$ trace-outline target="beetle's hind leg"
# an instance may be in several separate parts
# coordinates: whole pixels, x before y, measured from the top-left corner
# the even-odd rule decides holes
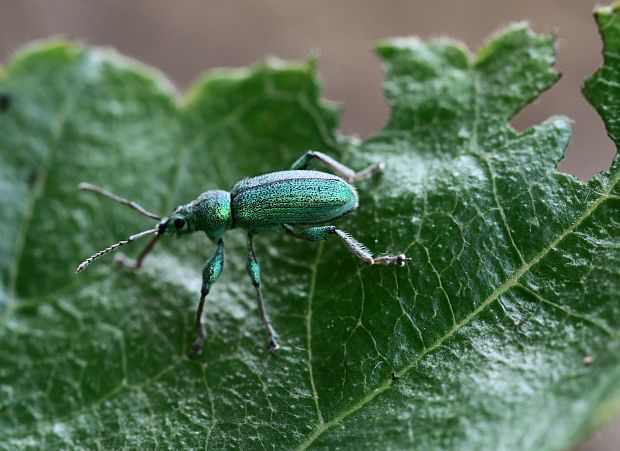
[[[294,163],[291,169],[307,169],[309,164],[312,159],[317,159],[330,169],[348,181],[351,182],[368,178],[385,167],[385,163],[383,162],[377,163],[359,172],[358,173],[327,155],[321,152],[311,150],[307,152]]]
[[[267,312],[266,311],[261,289],[260,272],[260,267],[253,248],[252,238],[253,238],[252,234],[248,232],[247,241],[248,254],[247,263],[247,270],[256,291],[257,304],[261,321],[267,333],[269,349],[274,354],[280,347],[280,346],[277,340],[277,334],[272,325]]]
[[[214,255],[208,260],[203,269],[202,279],[201,295],[199,305],[196,312],[195,323],[197,332],[197,336],[195,340],[192,344],[188,352],[189,356],[200,354],[202,351],[205,334],[204,324],[202,320],[204,304],[211,288],[218,278],[223,268],[224,263],[223,244],[223,239],[220,239],[217,244],[217,249]]]
[[[394,264],[398,266],[404,266],[406,262],[412,260],[403,254],[395,256],[388,255],[386,256],[374,257],[368,248],[354,238],[348,233],[333,226],[322,226],[309,228],[300,232],[296,232],[291,226],[285,224],[284,229],[288,234],[297,238],[312,241],[317,241],[326,240],[331,235],[336,235],[342,240],[349,250],[364,262],[369,265],[383,265]]]

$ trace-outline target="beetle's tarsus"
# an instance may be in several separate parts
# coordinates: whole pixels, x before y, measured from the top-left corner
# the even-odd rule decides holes
[[[396,256],[383,256],[375,258],[373,264],[386,265],[393,264],[400,267],[404,267],[407,261],[411,261],[411,258],[407,257],[403,254],[400,254]]]
[[[197,314],[197,336],[196,338],[188,350],[188,356],[193,357],[202,354],[203,346],[205,339],[206,335],[203,322],[202,321],[202,305],[205,303],[202,297],[201,302],[199,309],[199,317]]]
[[[385,162],[382,161],[371,166],[357,173],[355,173],[352,179],[347,181],[352,182],[358,180],[363,180],[371,177],[378,172],[382,171],[386,166]]]
[[[276,339],[275,337],[270,337],[268,341],[269,351],[274,355],[276,355],[278,350],[280,349],[280,345]]]
[[[188,351],[188,356],[191,357],[197,356],[201,354],[202,354],[204,340],[205,338],[204,336],[200,337],[199,335],[190,347]]]
[[[411,258],[406,257],[404,254],[401,254],[397,256],[396,263],[397,266],[401,267],[405,266],[405,265],[407,261],[411,261]]]
[[[329,156],[321,152],[312,150],[307,152],[294,163],[291,169],[298,170],[303,170],[307,169],[311,160],[315,159],[319,161],[334,172],[343,178],[348,182],[352,182],[368,178],[385,168],[385,162],[380,162],[358,172],[356,172],[352,169]]]
[[[402,268],[411,258],[406,257],[404,253],[396,256],[387,256],[373,257],[372,253],[365,245],[358,241],[347,232],[341,230],[334,226],[326,226],[312,227],[297,233],[290,225],[283,225],[285,232],[294,237],[310,241],[317,241],[326,240],[331,235],[335,235],[339,237],[351,252],[355,255],[364,263],[368,265],[385,265],[394,264]]]

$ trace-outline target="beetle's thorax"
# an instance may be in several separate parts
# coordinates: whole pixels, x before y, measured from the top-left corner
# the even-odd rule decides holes
[[[173,213],[162,220],[158,226],[162,235],[169,235],[175,233],[186,233],[198,231],[202,231],[206,233],[209,238],[214,241],[218,240],[224,235],[225,231],[231,228],[232,224],[231,202],[229,193],[222,190],[214,190],[204,192],[196,199],[190,203],[177,207]]]
[[[195,228],[195,230],[204,231],[211,240],[216,241],[224,235],[225,231],[231,228],[232,224],[231,202],[230,193],[222,190],[211,190],[203,193],[194,201],[189,204],[191,211],[191,217],[190,222]]]

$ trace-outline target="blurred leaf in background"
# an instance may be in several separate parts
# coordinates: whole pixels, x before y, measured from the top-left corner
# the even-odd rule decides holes
[[[429,449],[564,448],[578,442],[593,427],[618,411],[620,400],[620,220],[620,160],[616,157],[610,170],[585,183],[555,170],[571,135],[567,118],[554,117],[519,134],[507,124],[511,117],[557,80],[552,37],[535,35],[524,25],[515,25],[494,37],[473,56],[454,41],[391,40],[377,46],[387,71],[386,96],[392,107],[391,120],[378,134],[361,143],[337,133],[339,109],[321,100],[313,61],[297,64],[268,61],[249,69],[209,73],[178,103],[163,78],[115,54],[64,43],[42,44],[22,51],[0,75],[0,444],[1,449],[95,447],[318,448],[410,448]],[[284,347],[275,359],[268,356],[245,267],[244,234],[234,231],[227,234],[226,267],[207,304],[207,343],[200,359],[186,359],[202,265],[213,249],[203,236],[171,241],[158,248],[141,273],[122,271],[103,261],[78,278],[73,268],[93,251],[151,225],[146,218],[75,188],[80,180],[95,183],[164,214],[208,189],[227,189],[243,177],[287,168],[308,148],[330,152],[356,169],[384,159],[388,166],[381,176],[359,184],[361,208],[339,224],[377,252],[407,252],[415,261],[405,269],[364,267],[339,242],[305,243],[274,234],[258,237],[266,300]],[[605,66],[586,83],[585,94],[601,114],[612,139],[618,139],[620,17],[608,7],[597,13],[605,43]]]

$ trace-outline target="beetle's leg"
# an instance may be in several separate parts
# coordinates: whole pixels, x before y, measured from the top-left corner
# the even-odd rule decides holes
[[[394,264],[403,267],[405,263],[411,259],[402,254],[395,256],[381,256],[375,258],[367,247],[358,241],[346,232],[336,228],[335,226],[322,226],[309,228],[300,232],[296,232],[290,225],[284,225],[285,232],[297,238],[312,241],[317,241],[326,240],[331,235],[336,235],[342,240],[349,250],[361,259],[365,263],[369,265],[381,265]]]
[[[135,261],[128,258],[122,254],[116,254],[114,261],[120,266],[131,269],[138,270],[142,267],[143,262],[146,257],[151,251],[157,243],[161,236],[157,235],[151,239],[143,249]]]
[[[260,274],[260,267],[253,248],[252,239],[253,237],[251,233],[248,233],[247,240],[248,255],[247,262],[247,271],[251,278],[254,287],[256,291],[256,297],[260,318],[267,333],[270,352],[274,353],[278,350],[280,346],[277,340],[277,334],[273,327],[266,311],[261,289]]]
[[[359,172],[358,173],[327,155],[321,152],[311,150],[307,152],[292,165],[291,169],[306,169],[312,159],[317,159],[330,169],[348,181],[351,182],[368,178],[385,167],[385,163],[383,162],[377,163]]]
[[[202,276],[202,284],[200,301],[196,313],[195,322],[197,333],[197,337],[190,347],[189,355],[201,354],[205,335],[204,325],[202,320],[204,304],[207,296],[211,288],[218,278],[223,268],[224,260],[223,248],[224,242],[221,238],[217,243],[217,248],[215,254],[207,262],[204,266]]]

